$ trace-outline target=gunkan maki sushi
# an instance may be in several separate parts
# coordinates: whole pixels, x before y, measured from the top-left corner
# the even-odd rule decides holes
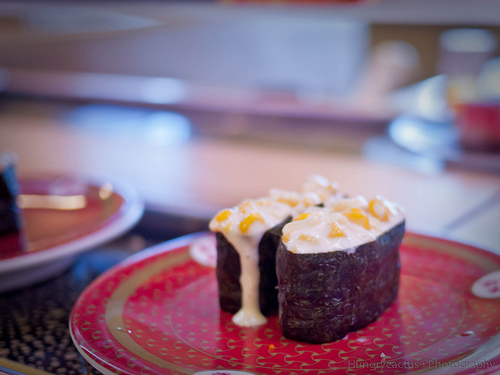
[[[284,336],[290,339],[317,344],[339,340],[350,332],[361,329],[376,320],[396,299],[398,292],[400,266],[398,250],[404,234],[405,222],[403,212],[398,206],[379,197],[368,202],[361,197],[350,199],[340,199],[326,207],[309,209],[284,226],[282,238],[276,254],[276,267],[278,282],[279,321]]]
[[[267,321],[265,317],[278,311],[276,264],[276,252],[281,236],[283,226],[295,216],[309,207],[317,206],[325,201],[332,202],[339,194],[336,185],[321,176],[309,176],[301,192],[272,190],[269,197],[253,200],[248,200],[237,206],[219,212],[210,223],[210,229],[216,233],[217,249],[217,261],[216,270],[219,292],[219,302],[222,310],[235,314],[232,321],[239,326],[254,326],[263,324]]]

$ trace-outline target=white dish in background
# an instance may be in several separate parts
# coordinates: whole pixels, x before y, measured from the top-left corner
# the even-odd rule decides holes
[[[434,122],[411,116],[402,116],[397,118],[389,125],[388,132],[391,140],[404,149],[423,156],[437,160],[447,162],[459,167],[497,173],[500,173],[500,154],[496,153],[478,152],[470,151],[461,147],[458,141],[458,133],[452,123],[444,122]]]

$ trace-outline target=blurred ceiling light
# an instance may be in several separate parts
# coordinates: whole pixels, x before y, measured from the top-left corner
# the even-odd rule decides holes
[[[475,53],[488,52],[495,50],[497,46],[497,41],[495,35],[490,31],[482,29],[459,28],[461,29],[453,29],[443,32],[440,37],[441,46],[447,50],[453,52]]]
[[[174,104],[182,101],[187,97],[188,91],[186,84],[177,79],[161,77],[155,77],[153,78],[149,78],[144,81],[140,89],[140,94],[145,102],[155,104]]]
[[[86,208],[86,199],[85,195],[60,196],[54,195],[44,195],[24,194],[18,195],[17,202],[18,206],[22,209],[44,209],[67,210],[74,210]]]

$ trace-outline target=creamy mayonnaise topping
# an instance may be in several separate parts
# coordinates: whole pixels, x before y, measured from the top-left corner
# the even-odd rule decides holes
[[[266,323],[267,319],[260,313],[259,294],[260,273],[258,265],[259,261],[258,246],[263,235],[266,231],[280,223],[290,216],[294,217],[308,208],[324,202],[332,202],[340,196],[337,185],[320,176],[315,175],[307,177],[301,192],[278,190],[271,190],[269,197],[253,200],[248,200],[235,207],[221,211],[212,220],[209,226],[212,231],[222,233],[233,246],[240,256],[241,271],[240,282],[242,290],[242,307],[233,317],[233,323],[242,326],[254,326]]]
[[[364,198],[359,196],[355,198],[337,200],[328,204],[324,208],[316,207],[309,208],[303,213],[295,217],[293,221],[284,226],[282,240],[288,250],[295,253],[319,253],[340,250],[345,250],[349,252],[354,252],[358,246],[372,241],[382,234],[399,224],[405,219],[402,209],[397,205],[378,196],[369,202]]]
[[[254,326],[264,324],[268,321],[260,311],[259,292],[260,274],[258,265],[259,261],[258,246],[264,232],[278,224],[295,213],[295,208],[289,204],[266,198],[255,200],[248,200],[237,206],[220,212],[212,220],[209,226],[212,231],[223,233],[226,238],[233,246],[239,255],[241,268],[240,283],[242,290],[242,307],[232,318],[234,323],[241,326]]]
[[[308,175],[305,180],[302,187],[302,193],[304,198],[311,195],[317,195],[321,203],[326,205],[338,199],[342,198],[337,182],[331,181],[323,176],[319,175]]]

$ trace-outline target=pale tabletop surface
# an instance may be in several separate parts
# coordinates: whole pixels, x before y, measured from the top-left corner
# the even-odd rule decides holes
[[[408,229],[458,240],[500,252],[500,175],[452,169],[436,175],[425,175],[409,169],[370,162],[360,155],[313,150],[308,148],[277,146],[267,143],[235,141],[227,138],[199,137],[175,144],[155,141],[155,137],[150,138],[140,137],[115,129],[113,134],[98,127],[74,127],[69,117],[61,114],[40,116],[21,112],[8,112],[0,112],[0,151],[11,150],[19,155],[19,171],[21,176],[33,173],[71,173],[101,180],[124,181],[136,187],[151,208],[200,217],[209,217],[221,208],[234,205],[243,199],[265,195],[270,188],[297,189],[307,174],[318,173],[338,181],[342,190],[351,195],[361,194],[370,197],[379,194],[402,205],[406,209]]]

